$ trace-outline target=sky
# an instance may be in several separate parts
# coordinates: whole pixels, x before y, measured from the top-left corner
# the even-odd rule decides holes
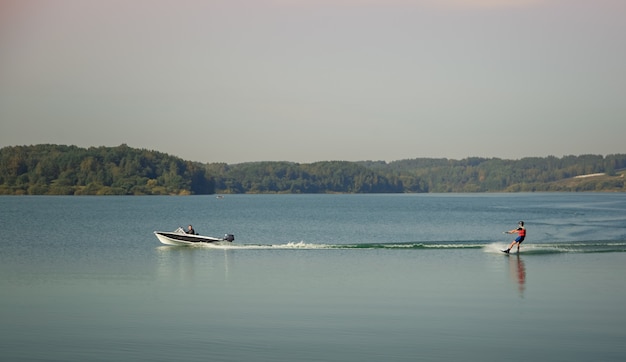
[[[49,143],[85,147],[122,145],[159,151],[191,161],[236,163],[260,161],[289,161],[301,163],[335,160],[357,161],[374,160],[391,161],[424,157],[459,159],[477,157],[513,158],[626,153],[626,0],[609,0],[0,0],[0,147]]]

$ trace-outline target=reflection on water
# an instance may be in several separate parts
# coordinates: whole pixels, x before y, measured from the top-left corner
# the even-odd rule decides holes
[[[526,270],[524,262],[518,253],[517,255],[511,255],[509,259],[509,269],[511,278],[518,284],[518,288],[521,298],[523,298],[524,294],[526,279]]]
[[[158,269],[157,274],[159,279],[166,280],[176,279],[179,282],[183,282],[193,280],[199,275],[208,275],[212,278],[223,273],[224,280],[228,280],[229,268],[229,250],[218,251],[209,248],[195,247],[165,246],[160,246],[156,248],[158,259]],[[221,257],[223,251],[223,259]]]

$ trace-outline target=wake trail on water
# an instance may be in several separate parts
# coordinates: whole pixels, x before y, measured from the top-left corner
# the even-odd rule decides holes
[[[286,250],[293,249],[316,250],[324,249],[347,250],[395,249],[418,249],[422,250],[431,249],[466,249],[471,248],[475,249],[483,247],[484,243],[461,243],[447,242],[443,243],[431,242],[417,242],[395,243],[370,243],[348,244],[309,243],[304,241],[298,242],[290,242],[282,244],[230,244],[218,243],[198,245],[200,247],[205,247],[230,250]]]
[[[224,243],[201,244],[192,246],[198,248],[207,248],[225,250],[375,250],[443,250],[480,249],[485,253],[498,254],[505,254],[501,251],[507,248],[509,244],[501,242],[420,242],[390,243],[331,244],[300,241],[275,244],[246,244]],[[626,241],[581,241],[577,242],[539,243],[523,243],[519,255],[534,255],[568,253],[626,252]],[[513,255],[517,254],[516,246],[510,251]]]
[[[519,255],[540,255],[549,254],[572,253],[594,253],[617,252],[626,252],[626,242],[622,241],[582,241],[578,242],[543,243],[528,244],[523,243],[519,251]],[[507,249],[510,243],[491,243],[483,247],[483,251],[487,253],[492,253],[503,254],[502,250]],[[509,255],[518,255],[517,248],[515,245],[511,250]]]

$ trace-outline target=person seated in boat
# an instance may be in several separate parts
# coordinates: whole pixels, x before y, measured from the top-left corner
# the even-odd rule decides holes
[[[188,230],[185,232],[188,234],[197,235],[191,224],[189,225],[188,226]]]

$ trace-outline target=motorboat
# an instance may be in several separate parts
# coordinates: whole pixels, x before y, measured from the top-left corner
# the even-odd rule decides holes
[[[169,245],[181,246],[196,245],[204,243],[234,242],[234,235],[230,234],[225,234],[223,238],[219,238],[207,236],[186,233],[182,227],[180,227],[173,232],[155,231],[153,232],[162,244]]]

